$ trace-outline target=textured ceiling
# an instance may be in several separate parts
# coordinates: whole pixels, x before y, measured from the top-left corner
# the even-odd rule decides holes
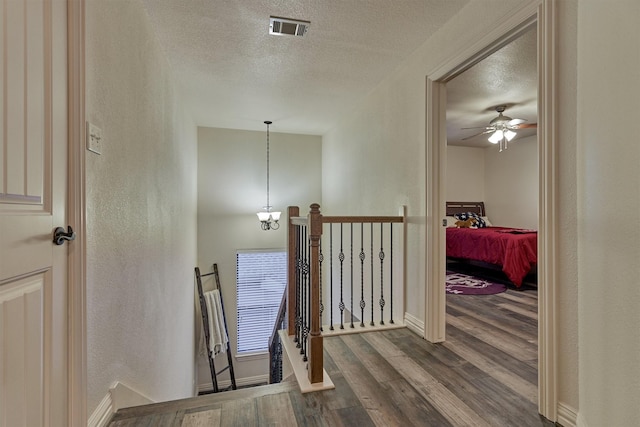
[[[494,107],[505,104],[508,108],[503,114],[512,118],[526,119],[528,124],[537,123],[537,34],[534,28],[447,83],[447,139],[449,145],[460,145],[480,147],[492,145],[487,140],[489,135],[480,135],[463,141],[463,139],[483,131],[483,128],[464,130],[460,128],[467,127],[486,127],[493,118],[499,116]],[[515,140],[536,134],[536,129],[524,129],[518,131]]]
[[[184,100],[199,126],[254,130],[264,130],[263,120],[273,120],[272,131],[321,135],[329,130],[376,86],[466,4],[468,0],[174,0],[143,0],[153,27],[184,92]],[[537,121],[536,33],[535,28],[447,83],[447,129],[449,145],[488,146],[487,135],[461,140],[481,130],[461,130],[462,127],[486,126],[496,115],[495,106],[508,104],[506,115],[533,123]],[[273,16],[311,21],[309,32],[303,37],[268,35],[269,17]],[[522,130],[516,138],[535,134],[535,130]]]
[[[263,120],[273,120],[273,131],[321,135],[331,128],[405,59],[466,4],[468,0],[217,0],[143,0],[153,27],[184,92],[186,105],[192,112],[197,124],[203,126],[255,130],[264,130]],[[303,38],[268,35],[270,15],[311,21],[308,33]]]

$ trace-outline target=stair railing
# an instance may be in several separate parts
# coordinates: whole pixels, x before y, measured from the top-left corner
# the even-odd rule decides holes
[[[393,269],[394,244],[393,223],[404,223],[404,216],[322,216],[319,204],[312,204],[306,217],[300,217],[298,207],[288,207],[289,226],[288,230],[287,331],[299,349],[303,361],[308,362],[307,368],[310,384],[323,382],[323,350],[322,317],[329,319],[329,330],[334,331],[334,310],[339,311],[340,329],[344,329],[345,319],[351,328],[355,328],[354,320],[359,316],[359,328],[366,328],[365,316],[369,326],[385,327],[385,307],[389,304],[386,312],[388,324],[394,325],[393,312],[394,278],[398,273]],[[334,224],[339,231],[339,251],[334,257]],[[322,248],[323,224],[329,233],[327,248]],[[334,277],[339,285],[339,296],[334,294]],[[347,253],[343,245],[346,234],[348,234]],[[358,261],[354,261],[354,253],[359,245]],[[323,301],[327,301],[330,313],[326,313]],[[323,282],[322,277],[322,270],[329,270]],[[358,314],[354,306],[357,298]],[[323,251],[329,251],[326,260]],[[323,298],[323,289],[326,285],[327,289]],[[379,311],[379,315],[373,312],[376,307]],[[354,244],[354,237],[360,241]]]
[[[283,380],[283,365],[282,354],[283,350],[282,343],[279,333],[280,330],[287,329],[287,319],[286,315],[287,301],[287,294],[285,289],[280,305],[272,333],[269,340],[270,367],[269,374],[269,384],[278,383]]]

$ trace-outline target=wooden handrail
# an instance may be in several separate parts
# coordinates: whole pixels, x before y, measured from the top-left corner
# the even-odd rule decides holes
[[[404,222],[404,217],[400,216],[326,216],[322,215],[322,223],[400,223]]]
[[[295,217],[290,217],[290,223],[293,225],[307,226],[307,217],[301,217],[297,216]]]

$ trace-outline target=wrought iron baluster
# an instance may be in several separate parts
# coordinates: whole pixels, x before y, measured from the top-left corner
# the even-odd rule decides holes
[[[394,273],[393,266],[393,223],[389,223],[390,235],[390,292],[390,323],[394,325],[393,314],[393,277]]]
[[[320,240],[319,245],[319,296],[320,302],[319,300],[320,323],[320,331],[323,331],[322,322],[324,308],[323,299],[322,295],[323,295],[322,288],[323,290],[322,273],[322,265],[324,258],[322,250],[322,240]]]
[[[271,351],[270,375],[269,384],[280,383],[282,380],[282,347],[281,343],[278,337],[274,342]]]
[[[384,293],[384,261],[385,255],[383,247],[383,223],[380,223],[380,250],[379,254],[380,262],[380,299],[379,303],[380,307],[380,325],[384,325],[384,321],[383,312],[385,304]]]
[[[295,328],[294,341],[298,349],[301,345],[300,332],[301,319],[300,314],[301,314],[300,293],[302,276],[301,267],[301,247],[300,243],[301,237],[301,226],[295,226],[297,244],[296,245],[296,266],[295,289]]]
[[[354,325],[353,321],[354,317],[353,312],[353,301],[354,297],[353,288],[353,222],[350,225],[350,296],[351,294],[350,301],[350,328],[354,328]]]
[[[286,328],[286,310],[281,306],[278,312],[278,316],[276,322],[276,326],[274,329],[274,333],[270,342],[270,370],[269,383],[272,384],[281,382],[283,378],[282,351],[282,343],[278,331]],[[283,301],[287,301],[283,299]]]
[[[330,269],[330,305],[329,303],[330,311],[330,330],[334,330],[333,321],[333,300],[334,302],[333,295],[333,239],[332,235],[333,223],[329,223],[330,239],[330,264],[329,262]]]
[[[303,264],[304,266],[304,240],[303,235],[306,228],[301,226],[300,231],[298,244],[300,253],[300,257],[298,266],[299,272],[300,281],[300,285],[298,289],[299,303],[300,308],[299,313],[299,324],[297,329],[298,333],[298,343],[297,347],[301,349],[301,352],[304,344],[303,339],[303,332],[304,317],[303,319],[304,311],[304,301],[303,297],[304,283]]]
[[[371,315],[370,326],[375,326],[374,317],[374,278],[373,255],[373,238],[374,234],[373,229],[373,223],[370,223],[370,272],[371,278],[370,276],[371,292]]]
[[[308,251],[308,227],[305,227],[303,234],[304,238],[303,247],[303,291],[303,304],[302,302],[303,310],[302,315],[303,319],[302,336],[303,344],[301,349],[301,353],[303,356],[303,361],[307,362],[307,351],[309,324],[309,279],[308,274],[309,270]]]
[[[340,223],[340,251],[339,255],[340,267],[340,301],[339,305],[340,313],[340,329],[344,329],[344,312],[345,306],[343,298],[343,265],[344,261],[343,242],[343,225],[344,224]]]
[[[305,348],[305,352],[303,360],[307,361],[308,354],[309,350],[309,339],[312,319],[311,318],[311,307],[312,303],[311,298],[311,278],[310,271],[311,249],[311,244],[308,233],[305,238],[306,242],[306,261],[305,265],[306,285],[306,289],[305,293],[306,297],[306,322],[304,332]],[[310,232],[310,228],[306,228],[309,234]]]
[[[360,326],[363,327],[365,326],[364,321],[364,309],[366,305],[364,299],[364,265],[365,255],[363,247],[364,233],[364,223],[361,223],[360,231],[361,237],[361,248],[359,256],[360,259],[361,269],[360,268],[361,275],[360,279],[361,291],[360,307],[361,311],[361,321]]]

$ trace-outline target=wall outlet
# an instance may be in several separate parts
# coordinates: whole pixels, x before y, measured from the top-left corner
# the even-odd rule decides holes
[[[91,123],[87,122],[86,131],[86,144],[88,150],[97,154],[101,154],[102,150],[102,130],[95,125]]]

